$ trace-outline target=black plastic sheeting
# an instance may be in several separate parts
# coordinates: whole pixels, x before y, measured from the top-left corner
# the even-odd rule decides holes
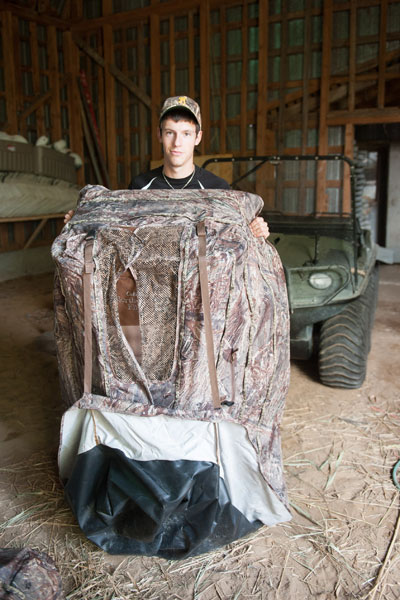
[[[263,524],[259,521],[251,522],[232,505],[218,466],[212,462],[184,460],[172,461],[161,460],[141,461],[127,458],[122,451],[98,444],[92,449],[77,456],[71,476],[65,486],[65,494],[82,530],[91,541],[110,554],[132,554],[164,557],[168,559],[180,559],[207,552],[231,542],[257,529]]]

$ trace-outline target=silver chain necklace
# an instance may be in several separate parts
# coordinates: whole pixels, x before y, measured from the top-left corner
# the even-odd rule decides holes
[[[163,169],[162,171],[162,175],[164,180],[170,188],[174,190],[177,189],[183,189],[187,187],[189,185],[193,178],[195,174],[195,168],[188,181],[180,188],[174,188],[168,180],[165,175]]]

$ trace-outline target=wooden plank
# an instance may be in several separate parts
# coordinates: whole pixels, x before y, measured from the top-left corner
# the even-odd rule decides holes
[[[309,86],[311,63],[312,31],[311,16],[312,0],[307,0],[306,5],[306,9],[304,17],[304,31],[303,54],[303,91],[302,112],[302,131],[301,150],[304,155],[307,151],[308,137],[309,96]],[[300,161],[299,188],[299,211],[301,215],[306,213],[307,193],[305,183],[307,175],[307,161]]]
[[[109,179],[109,185],[114,188],[118,187],[117,178],[116,135],[116,114],[115,91],[115,82],[108,69],[105,69],[104,76],[105,76],[104,97],[104,110],[102,111],[100,106],[99,112],[105,113],[105,122],[106,142],[107,146],[105,149],[106,154],[104,167],[108,169]],[[113,61],[113,32],[110,25],[105,25],[103,29],[104,59],[105,64],[111,64]],[[129,127],[129,118],[124,127]]]
[[[65,70],[69,77],[67,81],[68,110],[69,126],[70,147],[75,152],[84,160],[84,153],[83,132],[81,118],[81,107],[80,94],[78,86],[79,64],[79,54],[77,46],[73,42],[72,37],[70,32],[63,32],[63,50]],[[84,169],[82,166],[77,172],[77,181],[80,186],[84,185],[85,179]]]
[[[382,0],[380,6],[380,25],[379,48],[379,58],[378,81],[378,100],[377,104],[378,108],[383,108],[385,104],[385,80],[386,58],[386,42],[387,20],[388,0]]]
[[[22,249],[26,249],[30,247],[34,240],[35,240],[46,224],[48,220],[47,218],[42,218],[41,220],[25,243]]]
[[[220,22],[221,44],[221,70],[220,93],[221,104],[220,127],[220,138],[219,153],[227,153],[227,147],[226,143],[227,133],[226,104],[227,100],[226,96],[227,88],[227,79],[226,75],[227,65],[226,40],[226,11],[225,6],[220,6]]]
[[[113,13],[113,1],[111,0],[102,0],[102,13],[103,17],[111,17]]]
[[[288,14],[287,0],[282,0],[281,23],[280,67],[279,96],[280,100],[279,104],[278,121],[278,138],[277,142],[278,146],[278,153],[282,153],[285,147],[284,135],[285,129],[284,121],[285,117],[285,106],[284,99],[288,74],[287,64],[288,58],[288,25],[287,12]],[[277,182],[279,187],[281,180],[281,170],[277,170]]]
[[[150,16],[150,51],[152,100],[149,104],[151,111],[151,156],[154,161],[162,157],[161,148],[157,134],[159,127],[159,115],[161,107],[160,56],[160,16],[154,12]]]
[[[98,108],[97,112],[98,130],[101,141],[100,148],[105,148],[104,157],[106,160],[107,144],[109,141],[107,134],[108,123],[106,123],[106,111],[105,107],[106,99],[106,94],[109,93],[109,86],[105,84],[105,79],[107,76],[107,69],[96,69],[96,73],[98,85],[97,88],[97,98],[94,98],[94,93],[93,95],[92,104]],[[108,45],[111,52],[114,47],[112,35],[108,37],[108,41],[106,42],[104,33],[108,28],[112,29],[110,25],[106,25],[101,33],[100,31],[96,32],[96,40],[100,55],[106,56],[106,48]],[[115,122],[115,114],[112,121]],[[111,85],[111,89],[113,89],[114,85]],[[110,81],[107,77],[108,83]]]
[[[88,150],[93,169],[96,179],[96,183],[104,185],[104,181],[103,176],[100,165],[99,166],[98,156],[95,149],[95,138],[92,134],[90,130],[88,117],[83,105],[83,100],[81,97],[80,102],[81,102],[80,109],[82,126],[86,143]]]
[[[347,163],[345,163],[344,166],[343,196],[342,209],[342,213],[350,213],[352,209],[351,204],[351,188],[350,173],[350,169]],[[354,126],[351,124],[347,124],[345,127],[345,134],[344,155],[352,159],[354,155]]]
[[[8,2],[4,0],[2,0],[1,5],[1,10],[10,11],[17,18],[21,18],[29,21],[33,21],[41,24],[48,25],[53,25],[65,31],[71,24],[59,18],[45,13],[39,15],[35,10],[19,6],[12,2]]]
[[[2,21],[2,33],[3,49],[4,57],[6,54],[5,49],[11,49],[3,63],[6,96],[5,96],[7,120],[6,132],[10,134],[14,134],[18,132],[18,127],[17,110],[19,106],[19,100],[17,97],[17,87],[16,80],[17,72],[15,60],[15,53],[13,49],[15,41],[13,38],[13,32],[14,26],[12,13],[8,11],[0,14]]]
[[[104,68],[109,70],[118,80],[121,84],[125,86],[143,103],[150,108],[152,104],[151,99],[139,89],[137,85],[119,69],[118,69],[114,63],[106,64],[103,58],[80,38],[74,35],[73,40],[80,48],[98,64]],[[153,43],[157,44],[157,40]]]
[[[128,186],[131,180],[131,159],[130,126],[130,95],[127,89],[123,86],[122,93],[122,107],[123,147],[124,179],[122,186],[124,189]],[[125,36],[127,30],[123,30],[124,37],[123,41],[122,58],[122,65],[124,73],[128,73],[128,67],[127,52],[128,48]],[[143,45],[144,44],[143,35],[140,35],[143,28],[139,27],[139,33],[138,46]],[[115,115],[113,120],[116,120],[116,110],[114,110]],[[119,180],[117,182],[119,188],[121,184]],[[140,106],[144,108],[141,102]],[[117,179],[118,179],[118,172],[117,174]]]
[[[32,74],[33,88],[35,96],[40,95],[40,74],[41,70],[39,66],[38,46],[37,29],[37,25],[34,21],[29,23],[30,37],[30,44],[32,65],[31,70]],[[46,131],[44,120],[44,112],[42,104],[36,111],[36,135],[38,139],[41,135],[45,135]]]
[[[332,26],[332,4],[333,0],[325,0],[324,4],[323,19],[323,29],[324,33],[322,47],[321,85],[320,100],[319,130],[318,154],[328,154],[328,135],[327,116],[329,108],[329,96],[330,80],[331,58]],[[317,214],[327,212],[328,206],[328,200],[326,192],[326,161],[319,161],[317,169],[317,185],[316,208]]]
[[[29,221],[43,219],[63,218],[65,214],[64,212],[60,213],[52,213],[40,215],[30,216],[14,217],[16,216],[10,217],[4,217],[0,218],[0,223],[11,223],[25,221]]]
[[[188,14],[188,38],[189,54],[188,58],[189,80],[189,96],[194,99],[196,95],[195,86],[195,49],[194,47],[195,43],[194,18],[194,14],[192,10]]]
[[[248,71],[248,0],[243,0],[242,7],[242,26],[241,30],[242,40],[242,68],[240,92],[240,105],[241,109],[240,132],[240,143],[241,153],[247,153],[247,132],[248,124],[246,116],[247,112],[247,93]],[[245,168],[245,164],[240,166]]]
[[[349,51],[349,65],[348,96],[348,109],[352,111],[355,109],[355,86],[356,64],[356,35],[357,37],[356,20],[357,14],[355,5],[350,8],[350,28]]]
[[[143,103],[138,103],[139,119],[138,129],[139,139],[139,168],[141,172],[147,170],[148,166],[147,147],[147,137],[148,133],[147,128],[147,112],[148,110]],[[138,42],[137,49],[138,55],[138,83],[140,88],[145,92],[146,90],[146,83],[147,79],[146,74],[145,44],[143,27],[138,27]]]
[[[357,124],[392,123],[396,123],[400,122],[400,110],[396,107],[386,107],[388,108],[364,109],[358,109],[352,112],[346,111],[331,111],[327,113],[326,122],[329,126],[340,125],[344,125],[348,123]]]
[[[205,0],[200,5],[200,75],[201,79],[200,92],[200,101],[202,120],[203,137],[199,149],[202,154],[206,154],[209,150],[210,136],[210,4],[209,0]]]
[[[48,37],[48,52],[49,70],[50,90],[52,96],[50,106],[51,132],[51,139],[54,141],[58,140],[62,137],[61,118],[60,91],[59,75],[57,57],[58,57],[57,38],[57,32],[55,26],[50,26],[47,31]]]
[[[174,16],[171,15],[169,19],[169,58],[170,80],[170,96],[176,96],[176,70],[175,47],[175,37]]]
[[[50,90],[44,94],[36,96],[31,104],[23,111],[19,115],[19,120],[21,124],[23,123],[28,116],[39,109],[43,107],[43,106],[46,101],[51,99],[53,92],[54,91]]]
[[[258,156],[267,153],[265,132],[267,127],[267,108],[266,108],[268,93],[268,29],[269,25],[268,16],[268,3],[264,2],[259,2],[258,32],[259,37],[258,44],[258,86],[257,109],[257,120],[256,125],[257,129],[256,152]]]

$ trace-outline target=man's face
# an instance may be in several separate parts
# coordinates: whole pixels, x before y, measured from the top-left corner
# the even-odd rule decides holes
[[[159,140],[162,144],[164,152],[164,163],[174,168],[182,167],[193,163],[194,147],[200,143],[202,135],[202,131],[196,134],[196,126],[193,122],[182,120],[176,122],[172,119],[166,118],[162,124],[162,130],[157,132]]]

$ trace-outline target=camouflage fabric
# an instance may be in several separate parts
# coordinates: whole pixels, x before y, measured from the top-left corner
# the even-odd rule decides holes
[[[47,554],[27,548],[21,549],[4,548],[0,550],[0,598],[11,600],[61,600],[64,596],[62,590],[62,585],[61,578],[53,560]]]
[[[56,266],[55,289],[56,338],[62,391],[67,406],[147,416],[163,414],[178,418],[211,421],[227,420],[243,425],[257,453],[262,475],[281,500],[287,505],[282,469],[279,426],[289,383],[289,318],[284,273],[278,254],[271,244],[253,236],[248,225],[262,208],[262,199],[256,195],[228,190],[160,190],[142,191],[126,190],[110,191],[101,186],[88,186],[82,190],[78,208],[73,218],[53,243],[52,253]],[[234,403],[215,410],[212,404],[199,281],[197,223],[205,220],[210,298],[219,392],[221,397]],[[137,294],[143,345],[143,362],[139,364],[124,337],[119,320],[117,293],[117,281],[129,266],[137,273]],[[85,243],[89,237],[94,237],[94,267],[91,297],[93,320],[93,386],[91,394],[83,394],[84,328],[82,281]]]
[[[197,102],[190,98],[186,96],[177,96],[175,97],[171,97],[166,99],[161,109],[160,114],[160,121],[167,112],[174,109],[184,109],[190,112],[195,119],[198,123],[201,130],[202,124],[201,117],[200,108]]]

